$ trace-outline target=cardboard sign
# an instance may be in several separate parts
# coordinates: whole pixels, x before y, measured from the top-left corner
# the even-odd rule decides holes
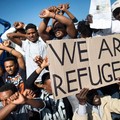
[[[50,72],[50,76],[52,80],[52,86],[55,99],[59,99],[64,97],[78,93],[82,88],[90,88],[90,89],[94,88],[98,88],[104,86],[105,86],[118,82],[116,79],[118,78],[116,77],[120,77],[120,35],[110,35],[112,36],[97,37],[85,39],[74,39],[60,40],[56,40],[48,41],[48,46],[47,50],[48,54],[48,57],[50,64],[49,68]]]

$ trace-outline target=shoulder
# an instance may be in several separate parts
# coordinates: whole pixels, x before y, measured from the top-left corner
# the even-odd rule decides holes
[[[47,46],[47,44],[43,41],[41,37],[39,37],[38,41],[40,46],[44,47],[45,49]]]
[[[104,96],[100,98],[102,99],[101,100],[102,104],[106,104],[111,101],[112,97],[111,99],[111,96]]]

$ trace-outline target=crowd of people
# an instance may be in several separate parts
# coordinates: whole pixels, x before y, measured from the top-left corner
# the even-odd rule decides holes
[[[21,22],[15,22],[12,27],[10,23],[0,18],[0,24],[5,27],[4,31],[0,35],[0,120],[63,120],[120,120],[120,109],[119,84],[116,83],[111,85],[96,89],[89,90],[89,88],[83,88],[78,94],[60,99],[56,100],[54,99],[52,90],[49,67],[49,61],[47,55],[47,42],[45,41],[52,40],[73,39],[84,38],[107,35],[116,34],[120,34],[120,1],[118,0],[112,5],[112,13],[114,20],[112,18],[112,27],[108,29],[96,29],[90,28],[90,23],[94,22],[92,19],[93,15],[88,14],[84,20],[80,21],[69,11],[69,4],[61,4],[57,6],[52,6],[42,11],[39,16],[42,21],[38,27],[32,23],[25,25],[23,21]],[[52,21],[51,26],[49,23],[50,19]]]

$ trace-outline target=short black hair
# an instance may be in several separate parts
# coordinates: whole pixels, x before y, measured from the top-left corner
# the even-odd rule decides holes
[[[37,32],[37,28],[35,24],[30,23],[26,25],[28,26],[25,27],[25,31],[27,31],[27,30],[32,28],[36,30]]]
[[[81,20],[83,21],[79,21],[77,29],[81,34],[87,37],[91,37],[92,35],[92,30],[88,24],[87,25],[85,20]]]
[[[120,7],[116,8],[113,12],[113,16],[116,17],[120,12]]]
[[[9,61],[14,61],[14,63],[18,63],[17,62],[16,58],[11,56],[12,57],[6,57],[4,60],[4,62]]]
[[[49,72],[45,72],[42,76],[42,80],[41,83],[44,84],[46,80],[50,79],[50,73]]]
[[[18,91],[16,86],[12,83],[7,83],[3,85],[0,87],[0,92],[2,92],[10,90],[14,93]]]

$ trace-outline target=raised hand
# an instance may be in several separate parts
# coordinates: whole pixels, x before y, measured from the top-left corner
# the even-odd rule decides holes
[[[36,56],[34,59],[34,63],[35,62],[39,65],[37,66],[41,66],[42,62],[43,62],[43,58],[40,56]]]
[[[50,65],[49,64],[49,63],[47,55],[43,60],[42,64],[41,65],[42,68],[44,68]]]
[[[68,9],[69,9],[69,4],[67,3],[65,4],[60,4],[58,7],[60,10],[65,11]]]
[[[24,96],[18,92],[17,92],[11,96],[10,97],[9,99],[8,97],[8,101],[11,103],[16,104],[14,105],[24,104],[25,102],[26,101]]]
[[[3,43],[3,45],[8,47],[9,45],[10,47],[11,41],[9,40],[5,40]]]
[[[39,66],[42,68],[44,68],[48,66],[49,66],[48,58],[47,55],[44,59],[40,56],[36,56],[34,60],[38,65]]]
[[[19,29],[24,28],[25,24],[22,22],[16,22],[13,24],[16,29]]]
[[[0,43],[0,49],[4,50],[4,47],[9,47],[11,43],[10,40],[7,40],[2,43]]]
[[[84,88],[79,92],[81,93],[76,94],[77,99],[79,100],[79,104],[84,105],[86,104],[87,98],[88,97],[86,97],[89,90],[90,89]]]
[[[40,14],[39,17],[41,18],[45,18],[50,17],[50,11],[48,9],[44,9]]]
[[[59,9],[55,6],[52,6],[47,9],[51,12],[57,13],[55,12]]]
[[[23,93],[24,97],[28,98],[26,99],[31,99],[35,98],[35,95],[33,91],[29,89],[25,89],[25,91]]]

